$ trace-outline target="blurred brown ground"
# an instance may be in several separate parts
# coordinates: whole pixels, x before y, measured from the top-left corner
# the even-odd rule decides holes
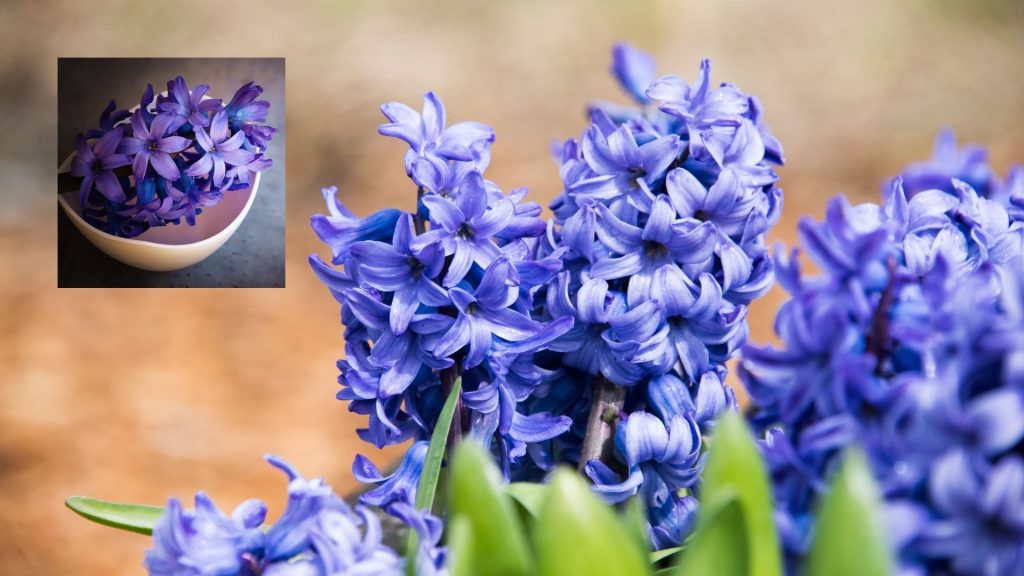
[[[786,147],[788,166],[781,171],[787,210],[773,237],[790,243],[800,214],[821,215],[827,197],[840,190],[859,200],[875,199],[879,183],[909,161],[927,156],[936,129],[952,124],[964,140],[987,143],[1000,170],[1024,158],[1024,16],[1020,2],[932,0],[839,2],[693,1],[347,2],[324,0],[290,5],[246,2],[4,2],[0,7],[0,167],[3,194],[0,215],[0,379],[0,575],[137,574],[147,539],[86,523],[62,508],[69,493],[154,504],[204,488],[226,509],[251,496],[263,497],[275,518],[283,505],[284,479],[259,460],[264,451],[283,455],[308,475],[324,475],[341,491],[355,487],[348,465],[357,449],[384,463],[394,456],[362,447],[352,431],[361,423],[334,400],[335,359],[342,351],[337,307],[306,267],[305,256],[319,249],[306,221],[321,208],[320,186],[337,183],[351,208],[361,215],[386,205],[410,205],[413,192],[401,168],[402,144],[376,136],[379,103],[394,99],[416,105],[424,90],[438,90],[453,120],[478,119],[493,124],[498,135],[489,177],[507,190],[523,184],[544,204],[560,189],[557,172],[547,153],[550,141],[575,134],[583,127],[582,106],[591,98],[620,98],[607,72],[611,42],[624,38],[656,53],[662,70],[693,79],[701,56],[714,59],[714,81],[729,80],[762,97],[769,121]],[[60,56],[285,56],[288,76],[288,265],[287,290],[57,290],[55,272],[56,57]],[[771,340],[771,318],[782,297],[775,292],[752,310],[753,340]]]

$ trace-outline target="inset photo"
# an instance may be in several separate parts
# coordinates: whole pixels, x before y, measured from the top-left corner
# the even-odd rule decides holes
[[[58,63],[58,286],[62,288],[119,287],[285,287],[285,63],[284,58],[59,58]]]

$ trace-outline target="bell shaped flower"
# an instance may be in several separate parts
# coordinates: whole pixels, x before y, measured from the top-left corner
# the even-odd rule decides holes
[[[86,139],[98,139],[113,129],[131,116],[131,113],[126,110],[117,110],[116,100],[110,100],[107,106],[101,114],[99,118],[99,129],[91,129],[85,132]]]
[[[647,89],[656,78],[656,65],[654,59],[649,55],[626,43],[615,43],[612,52],[612,73],[629,95],[640,104],[645,104],[650,101],[646,94]]]
[[[458,311],[458,316],[453,324],[438,340],[433,352],[436,357],[442,358],[451,356],[467,347],[463,367],[467,369],[479,365],[491,349],[495,338],[510,342],[521,342],[534,336],[543,328],[540,324],[521,312],[511,308],[518,298],[518,272],[505,256],[499,256],[485,270],[478,285],[472,291],[459,287],[452,288],[449,293],[452,301]]]
[[[332,186],[321,190],[329,210],[327,215],[317,214],[311,217],[311,226],[321,240],[331,248],[333,264],[342,264],[348,256],[352,245],[361,241],[387,241],[391,239],[401,213],[398,209],[383,209],[365,218],[358,218],[337,199],[337,188]]]
[[[920,550],[927,557],[949,558],[954,572],[966,574],[1013,574],[1024,570],[1024,560],[1021,549],[1024,544],[1024,462],[1017,456],[1008,456],[989,470],[980,470],[960,452],[954,451],[936,462],[929,480],[929,492],[937,510],[941,516],[926,527],[921,537]]]
[[[598,260],[590,268],[590,276],[597,279],[610,280],[628,278],[628,301],[633,304],[650,298],[650,287],[656,270],[666,265],[698,263],[708,260],[713,252],[713,226],[707,223],[697,225],[678,221],[668,198],[662,195],[654,202],[650,216],[642,229],[624,222],[603,206],[598,206],[599,223],[597,233],[603,245],[607,247],[614,256]]]
[[[113,128],[90,145],[85,136],[79,135],[76,140],[76,152],[71,164],[71,174],[82,179],[79,196],[80,206],[85,206],[93,189],[98,190],[106,199],[117,202],[123,202],[126,198],[124,190],[113,170],[131,163],[128,156],[117,151],[123,137],[121,128]]]
[[[432,230],[419,236],[412,243],[413,249],[420,249],[431,243],[439,243],[447,256],[453,256],[442,283],[445,288],[455,286],[464,278],[474,263],[483,268],[487,267],[501,254],[492,237],[510,223],[514,215],[514,208],[511,202],[503,198],[488,206],[488,192],[480,174],[476,172],[468,176],[454,200],[436,195],[425,196],[422,201],[429,211]]]
[[[224,109],[214,115],[208,132],[202,127],[195,127],[195,133],[198,144],[205,153],[185,173],[192,176],[206,176],[212,173],[212,183],[216,186],[222,186],[228,165],[233,166],[246,165],[254,159],[254,153],[241,148],[246,136],[243,132],[237,131],[232,134],[228,122],[227,113]]]
[[[623,125],[607,135],[596,124],[588,130],[582,141],[582,154],[594,175],[575,182],[569,191],[578,197],[603,202],[612,201],[612,208],[621,215],[629,209],[649,214],[655,198],[651,190],[654,183],[663,178],[667,169],[680,155],[683,145],[676,135],[664,136],[640,145],[628,126]],[[622,199],[628,204],[628,208],[619,204]]]
[[[162,114],[155,116],[148,126],[140,109],[131,118],[132,134],[122,140],[118,152],[135,156],[132,164],[135,177],[140,180],[145,178],[150,164],[160,176],[173,181],[180,177],[180,172],[171,155],[182,151],[190,146],[190,141],[184,137],[166,135],[175,121],[174,115]]]
[[[955,194],[952,181],[956,179],[964,182],[984,196],[990,195],[998,183],[995,173],[988,163],[988,153],[983,146],[969,145],[958,149],[954,131],[950,128],[945,128],[936,136],[931,159],[913,163],[903,170],[901,176],[908,198],[912,198],[921,192],[928,190],[942,190],[951,194]]]
[[[381,111],[389,122],[380,126],[378,130],[380,134],[400,139],[406,142],[410,148],[405,157],[406,171],[413,176],[412,166],[414,159],[433,156],[446,160],[471,163],[477,170],[484,171],[489,160],[489,148],[494,139],[493,128],[477,122],[462,122],[446,127],[446,115],[444,105],[434,92],[424,94],[422,114],[399,102],[390,102],[383,105]]]
[[[210,574],[323,575],[341,573],[403,575],[404,567],[397,553],[382,544],[379,520],[363,508],[351,509],[321,479],[305,480],[293,468],[276,457],[267,456],[269,462],[289,476],[287,508],[277,522],[269,527],[265,526],[266,506],[258,500],[250,500],[242,504],[229,516],[222,513],[204,493],[197,494],[195,511],[184,510],[178,500],[172,499],[153,532],[153,548],[146,551],[145,566],[151,575]]]
[[[210,113],[220,109],[221,99],[202,99],[210,87],[206,84],[199,85],[190,90],[182,76],[178,76],[172,81],[168,83],[169,100],[161,103],[158,107],[162,112],[178,116],[181,123],[189,123],[193,127],[200,127],[207,128],[210,124]]]
[[[429,441],[421,440],[411,445],[396,470],[390,476],[384,476],[370,460],[358,454],[353,464],[353,475],[361,482],[378,486],[360,495],[361,503],[386,509],[396,503],[414,504],[419,480],[429,445]]]
[[[701,453],[701,437],[699,429],[691,414],[674,416],[667,425],[654,415],[640,410],[628,415],[616,430],[615,442],[617,451],[627,468],[628,476],[624,481],[603,462],[596,460],[587,463],[586,472],[595,484],[595,490],[611,502],[619,502],[638,493],[649,508],[659,509],[680,489],[690,487],[696,482],[702,462]]]
[[[414,234],[412,215],[403,213],[396,224],[391,244],[369,240],[356,243],[352,246],[352,253],[358,265],[360,279],[374,288],[393,294],[390,306],[390,328],[396,335],[406,331],[413,315],[421,304],[437,307],[449,302],[448,294],[432,280],[438,276],[444,264],[443,250],[439,244],[428,244],[415,253],[410,249]]]

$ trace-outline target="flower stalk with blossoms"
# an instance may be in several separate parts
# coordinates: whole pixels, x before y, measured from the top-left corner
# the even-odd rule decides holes
[[[565,265],[546,292],[545,315],[574,318],[574,328],[551,345],[561,356],[553,381],[568,388],[575,381],[578,401],[591,408],[574,416],[575,431],[558,439],[560,450],[575,455],[577,466],[611,502],[639,495],[648,516],[650,537],[657,547],[674,546],[689,533],[697,506],[695,496],[701,465],[702,433],[710,431],[717,416],[735,406],[734,394],[724,383],[726,362],[747,339],[746,305],[769,289],[774,281],[771,260],[764,246],[764,234],[778,219],[782,202],[772,165],[782,163],[782,149],[762,123],[759,102],[729,84],[711,86],[709,61],[704,62],[694,85],[674,76],[656,76],[653,58],[625,44],[614,48],[612,72],[640,109],[600,103],[590,107],[591,125],[580,138],[567,140],[558,153],[564,190],[553,203],[555,230],[541,250],[560,250]]]
[[[823,274],[803,275],[793,256],[777,258],[782,286],[792,295],[775,320],[783,347],[749,347],[743,351],[742,375],[752,398],[751,418],[765,436],[763,450],[774,480],[778,525],[792,571],[801,571],[816,523],[815,502],[844,448],[860,443],[886,497],[887,527],[904,574],[1017,574],[1024,570],[1024,518],[1020,514],[1024,483],[1024,402],[1020,356],[1023,348],[1024,222],[1020,210],[1019,167],[1005,183],[998,180],[978,146],[958,150],[951,132],[941,133],[933,160],[912,165],[886,189],[883,203],[852,206],[841,195],[830,202],[823,223],[805,219],[798,226],[802,245]]]
[[[153,227],[180,223],[182,219],[191,227],[204,208],[217,204],[226,193],[250,187],[254,174],[271,167],[272,161],[263,154],[276,129],[264,124],[269,102],[256,100],[263,89],[252,83],[242,86],[228,105],[205,96],[210,86],[202,85],[189,89],[183,77],[168,81],[167,93],[155,96],[151,85],[147,87],[134,114],[117,108],[113,100],[100,116],[98,127],[78,136],[70,173],[79,180],[79,201],[85,221],[110,234],[123,237],[135,237]]]
[[[639,494],[650,519],[649,534],[658,547],[678,545],[694,522],[696,483],[702,463],[702,437],[718,415],[736,404],[732,392],[724,384],[725,362],[746,339],[745,306],[772,286],[772,268],[762,237],[778,217],[782,197],[770,164],[781,162],[781,148],[762,126],[758,102],[732,86],[711,87],[707,62],[693,87],[673,76],[656,77],[648,56],[624,44],[614,50],[616,77],[645,110],[594,106],[590,126],[579,140],[568,140],[558,155],[565,189],[552,206],[554,221],[541,221],[539,205],[524,201],[525,189],[505,193],[484,177],[494,136],[490,127],[470,121],[447,126],[444,107],[434,93],[425,94],[422,113],[399,103],[384,104],[381,133],[408,143],[403,164],[417,194],[415,211],[386,209],[360,219],[338,203],[333,189],[324,190],[330,214],[313,216],[312,227],[332,251],[331,266],[314,254],[310,263],[341,304],[346,343],[338,397],[369,419],[360,436],[379,447],[415,439],[395,475],[384,476],[364,458],[356,459],[357,476],[380,485],[365,496],[379,507],[412,499],[440,407],[458,377],[462,381],[447,444],[469,437],[491,450],[507,480],[542,481],[559,463],[578,467],[609,500],[619,502]]]

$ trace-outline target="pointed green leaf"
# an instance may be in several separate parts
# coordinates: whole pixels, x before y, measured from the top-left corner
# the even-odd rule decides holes
[[[651,570],[647,555],[635,543],[635,539],[609,506],[598,499],[583,480],[571,471],[566,469],[555,472],[533,534],[533,542],[537,555],[538,573],[542,576],[579,576],[605,574],[639,576],[650,574]]]
[[[649,557],[652,564],[658,564],[681,552],[684,549],[681,547],[674,547],[655,551],[650,553]]]
[[[425,509],[430,510],[433,506],[451,425],[461,390],[461,378],[456,378],[451,391],[442,408],[432,434],[418,484],[415,505],[416,509],[421,510]],[[408,540],[406,556],[408,570],[410,574],[415,572],[415,565],[416,555],[419,543],[418,534],[414,531],[410,531]]]
[[[508,485],[506,489],[506,493],[533,517],[538,517],[546,491],[547,485],[538,483],[526,482],[516,482]]]
[[[884,576],[892,573],[892,551],[885,538],[880,494],[863,453],[858,450],[850,450],[846,455],[839,471],[832,481],[830,489],[821,502],[811,550],[808,559],[808,576]]]
[[[68,508],[85,518],[103,525],[150,536],[154,528],[165,509],[159,507],[144,505],[119,503],[78,496],[72,496],[66,499],[65,503]]]
[[[450,512],[451,518],[465,518],[472,535],[474,559],[479,559],[474,566],[474,573],[479,575],[524,576],[533,574],[533,556],[527,544],[527,538],[513,501],[505,494],[501,475],[490,457],[479,444],[466,440],[456,450],[452,462],[451,477]]]
[[[473,543],[471,527],[467,519],[461,516],[453,518],[448,527],[447,536],[448,558],[448,576],[476,576],[475,561],[473,554]]]
[[[703,474],[703,486],[701,494],[702,509],[716,510],[727,505],[728,501],[735,498],[742,511],[746,535],[747,549],[749,555],[748,572],[749,576],[780,576],[782,572],[782,563],[778,538],[773,519],[773,503],[768,474],[753,437],[742,417],[735,413],[726,413],[716,424],[710,443],[710,448]],[[702,529],[704,522],[698,518],[698,530]]]
[[[416,509],[430,509],[433,504],[452,421],[461,390],[461,378],[457,378],[454,383],[437,420],[424,461],[422,472],[418,484],[415,505]]]
[[[746,576],[750,569],[750,564],[746,525],[743,510],[738,499],[730,498],[713,510],[702,509],[701,514],[706,517],[692,537],[680,556],[680,560],[675,572],[675,576]]]

